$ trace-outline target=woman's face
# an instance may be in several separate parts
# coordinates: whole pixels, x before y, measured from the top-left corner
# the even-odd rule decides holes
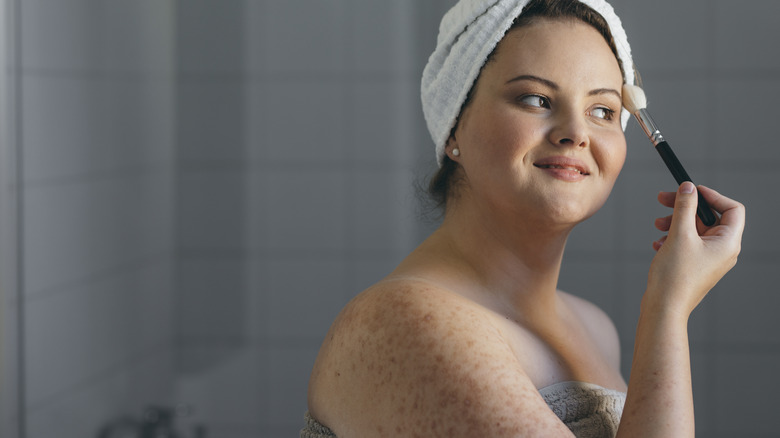
[[[483,208],[513,210],[524,215],[537,212],[544,221],[556,223],[576,223],[594,214],[605,202],[625,160],[626,144],[620,121],[622,78],[617,59],[600,33],[581,21],[540,19],[508,33],[498,46],[493,60],[483,68],[471,101],[462,114],[456,131],[446,149],[449,156],[460,163],[465,173],[468,195]],[[451,154],[455,146],[461,151],[457,158]]]

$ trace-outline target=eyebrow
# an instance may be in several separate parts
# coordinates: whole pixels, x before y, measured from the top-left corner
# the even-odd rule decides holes
[[[552,89],[557,90],[560,88],[555,82],[536,76],[532,75],[525,74],[527,75],[521,75],[511,79],[505,83],[508,84],[518,81],[531,81],[540,83]]]
[[[513,78],[506,82],[508,84],[519,81],[530,81],[540,83],[554,90],[559,90],[560,87],[555,82],[533,75],[525,74]],[[598,88],[588,92],[588,96],[592,96],[604,94],[614,94],[617,98],[622,100],[622,96],[621,93],[614,89],[608,88]]]

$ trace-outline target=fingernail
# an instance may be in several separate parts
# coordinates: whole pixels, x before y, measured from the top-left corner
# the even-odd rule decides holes
[[[689,181],[687,181],[682,184],[680,188],[680,192],[686,194],[690,194],[694,192],[695,188],[694,184]]]

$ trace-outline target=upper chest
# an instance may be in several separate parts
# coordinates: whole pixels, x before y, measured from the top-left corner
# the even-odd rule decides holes
[[[541,326],[530,328],[504,317],[496,316],[495,321],[501,335],[510,346],[522,368],[538,389],[561,381],[578,381],[592,383],[608,388],[625,390],[625,383],[611,356],[619,353],[609,351],[618,346],[614,344],[615,333],[599,332],[599,327],[586,319],[582,320],[579,316],[563,319],[551,320]]]

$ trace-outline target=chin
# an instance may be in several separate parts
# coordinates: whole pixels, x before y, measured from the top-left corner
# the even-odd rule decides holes
[[[556,224],[574,226],[590,218],[598,212],[607,199],[588,202],[581,197],[574,199],[564,200],[559,198],[555,199],[551,202],[546,202],[540,211],[542,212],[545,221],[552,224]]]

